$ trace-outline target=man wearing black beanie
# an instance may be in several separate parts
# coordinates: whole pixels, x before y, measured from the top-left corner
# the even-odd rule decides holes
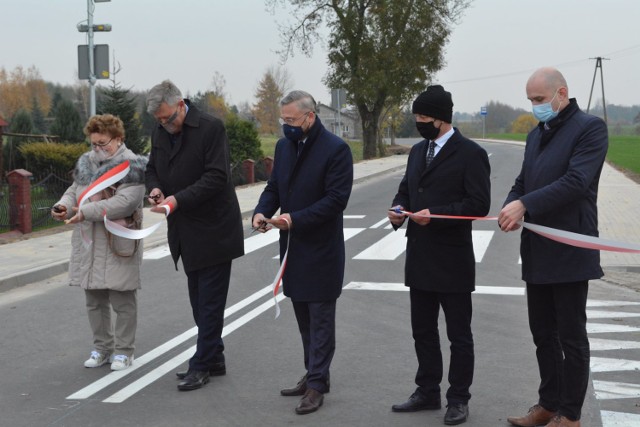
[[[418,387],[406,402],[392,406],[393,412],[412,412],[422,410],[437,410],[441,408],[440,382],[443,376],[443,363],[439,340],[438,317],[441,306],[445,316],[448,338],[451,343],[451,355],[448,380],[450,385],[446,393],[447,409],[444,419],[446,425],[464,424],[469,415],[468,404],[474,369],[474,346],[471,328],[472,308],[471,292],[475,291],[475,261],[473,249],[471,220],[433,219],[427,215],[485,216],[490,208],[490,167],[487,152],[476,143],[466,138],[451,125],[453,108],[452,95],[439,85],[429,87],[415,99],[412,109],[418,130],[425,139],[411,148],[406,170],[387,216],[397,231],[408,216],[405,283],[410,289],[411,322],[416,352],[419,364],[415,380]]]

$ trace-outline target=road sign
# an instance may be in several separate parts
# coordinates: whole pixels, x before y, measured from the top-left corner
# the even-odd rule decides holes
[[[480,109],[480,113],[482,116],[486,116],[487,114],[487,108],[485,107],[481,107]]]
[[[94,54],[94,61],[95,79],[108,79],[110,75],[109,72],[109,49],[107,44],[100,44],[95,45]],[[78,75],[80,80],[90,80],[90,69],[89,60],[88,45],[78,45]]]

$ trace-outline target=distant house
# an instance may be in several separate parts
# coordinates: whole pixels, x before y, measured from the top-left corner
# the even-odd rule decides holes
[[[362,140],[362,129],[360,119],[354,112],[347,110],[338,111],[338,110],[318,102],[317,107],[317,114],[323,124],[329,131],[346,139],[357,140]]]

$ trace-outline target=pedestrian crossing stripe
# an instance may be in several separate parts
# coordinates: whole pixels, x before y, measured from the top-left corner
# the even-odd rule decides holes
[[[640,370],[640,360],[632,360],[612,358],[593,357],[592,355],[590,364],[592,372],[601,372],[624,371],[635,371]]]
[[[597,338],[589,338],[591,351],[604,351],[615,350],[636,349],[640,349],[640,342],[636,341],[617,340],[613,340]]]
[[[601,415],[603,423],[602,426],[605,427],[636,427],[640,425],[640,415],[636,414],[608,411],[601,411]]]
[[[593,380],[593,385],[595,392],[597,398],[601,400],[617,399],[636,398],[640,398],[640,385],[635,384],[607,381]]]
[[[623,318],[627,318],[640,317],[640,313],[628,312],[613,311],[597,310],[587,310],[587,319],[608,319]]]
[[[629,332],[635,332],[640,331],[640,328],[631,326],[623,325],[607,324],[595,323],[587,322],[587,332],[590,334],[603,333],[622,332],[620,333]]]
[[[405,292],[409,291],[409,287],[405,286],[404,283],[372,282],[350,282],[343,288],[347,290],[363,290],[386,291],[398,291]],[[476,286],[475,294],[506,295],[524,295],[524,288],[520,287],[503,287],[481,286]]]

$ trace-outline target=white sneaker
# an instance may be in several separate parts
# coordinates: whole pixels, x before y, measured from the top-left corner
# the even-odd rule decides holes
[[[111,365],[111,370],[117,371],[127,369],[132,363],[134,359],[134,356],[128,357],[125,355],[116,355],[113,360],[112,364]]]
[[[91,352],[90,358],[84,362],[84,366],[88,368],[94,368],[99,367],[111,361],[111,355],[108,353],[101,353],[95,350]]]

